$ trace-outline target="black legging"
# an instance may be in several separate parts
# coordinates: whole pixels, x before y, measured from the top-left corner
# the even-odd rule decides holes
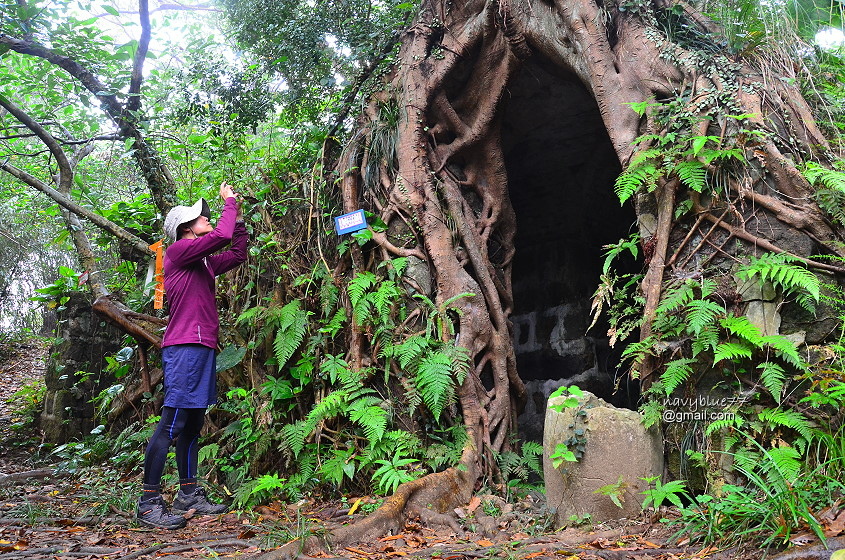
[[[198,439],[204,423],[206,408],[176,408],[164,406],[161,412],[161,418],[153,435],[150,440],[146,450],[144,466],[144,484],[153,485],[160,484],[170,446],[176,439],[176,461],[180,479],[191,479],[196,478],[198,454]]]

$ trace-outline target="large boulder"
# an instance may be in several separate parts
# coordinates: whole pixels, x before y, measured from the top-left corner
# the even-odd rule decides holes
[[[662,475],[663,469],[663,444],[661,434],[655,426],[648,430],[643,426],[641,415],[636,411],[617,408],[586,391],[575,407],[565,408],[560,412],[547,408],[544,432],[544,473],[548,507],[556,509],[556,525],[560,527],[587,518],[599,522],[615,519],[636,517],[642,511],[643,491],[649,487],[644,478]],[[565,462],[555,469],[551,457],[559,443],[563,444],[580,456],[577,462]],[[549,407],[562,404],[567,397],[555,397],[549,400]]]

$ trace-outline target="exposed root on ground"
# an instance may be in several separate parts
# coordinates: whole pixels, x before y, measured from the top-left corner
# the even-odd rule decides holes
[[[372,542],[386,535],[399,533],[408,519],[418,518],[425,522],[444,524],[444,517],[450,517],[453,509],[468,502],[480,472],[478,458],[474,450],[466,449],[459,465],[437,473],[433,473],[399,486],[394,494],[388,498],[375,512],[357,522],[341,527],[326,535],[313,536],[304,541],[294,541],[261,556],[260,560],[285,560],[295,558],[303,553],[312,554],[318,551],[338,549],[359,542]]]

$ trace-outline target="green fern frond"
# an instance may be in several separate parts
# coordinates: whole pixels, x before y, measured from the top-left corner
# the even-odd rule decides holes
[[[696,282],[689,280],[678,286],[671,289],[667,290],[655,312],[658,315],[666,314],[684,306],[696,297],[695,288]]]
[[[682,162],[674,166],[674,171],[682,182],[691,189],[700,193],[706,189],[707,185],[707,171],[703,163],[697,160],[691,160]]]
[[[328,315],[336,306],[339,299],[340,290],[329,278],[325,278],[320,287],[320,302],[323,315]]]
[[[700,299],[705,299],[709,297],[716,292],[718,286],[716,280],[709,278],[702,278],[698,285],[700,292]]]
[[[782,481],[790,485],[796,481],[802,470],[803,465],[800,459],[800,453],[792,447],[788,446],[776,447],[765,451],[768,461],[760,461],[759,465],[767,475],[768,481],[777,483],[781,481],[771,476],[776,472],[779,477],[782,477]]]
[[[704,327],[692,341],[692,353],[693,357],[698,356],[701,352],[709,350],[715,351],[716,348],[720,342],[720,332],[714,323]]]
[[[293,453],[295,457],[298,457],[305,445],[305,440],[311,433],[312,429],[304,419],[299,421],[285,425],[282,429],[282,433],[285,441]]]
[[[257,316],[261,313],[264,308],[259,306],[255,306],[244,311],[240,314],[236,320],[235,324],[238,325],[255,321]]]
[[[358,424],[362,427],[371,447],[376,444],[382,439],[386,429],[388,420],[388,412],[378,406],[364,406],[364,402],[359,403],[357,401],[352,403],[349,413],[350,420]]]
[[[376,291],[372,293],[372,300],[375,308],[382,323],[392,323],[391,315],[394,304],[401,294],[399,287],[392,281],[386,280],[379,285]]]
[[[693,371],[690,365],[696,363],[696,359],[683,358],[672,361],[666,364],[666,369],[661,376],[661,380],[664,386],[664,393],[668,396],[687,379],[692,375]]]
[[[357,273],[347,286],[347,291],[350,298],[350,302],[353,307],[357,306],[358,302],[362,299],[370,288],[377,284],[378,278],[374,273],[367,271]]]
[[[716,348],[713,363],[715,365],[724,360],[748,359],[752,357],[752,349],[744,343],[738,342],[720,343]]]
[[[345,411],[347,406],[348,396],[346,392],[341,390],[337,390],[332,392],[325,396],[322,400],[315,404],[314,408],[310,411],[306,417],[307,425],[314,429],[318,423],[328,418],[332,418]]]
[[[693,334],[697,335],[705,328],[713,324],[717,316],[724,315],[725,309],[720,305],[712,301],[699,299],[691,301],[687,305],[687,331]]]
[[[617,178],[614,185],[614,191],[622,205],[634,194],[642,188],[650,188],[655,185],[657,176],[660,172],[653,163],[643,163],[637,167],[633,161],[631,166],[620,174]]]
[[[336,311],[328,322],[324,326],[319,329],[319,332],[330,335],[328,336],[333,339],[337,334],[342,329],[347,318],[345,308],[341,308]]]
[[[805,440],[811,440],[813,433],[813,429],[806,417],[799,412],[794,410],[769,409],[765,409],[758,413],[758,418],[767,425],[768,428],[773,430],[779,427],[784,427],[797,431]]]
[[[819,207],[826,212],[840,225],[845,225],[845,191],[839,189],[821,188],[814,193],[814,198]]]
[[[845,191],[845,173],[839,171],[828,169],[814,162],[806,162],[803,169],[801,171],[804,177],[813,185],[823,185],[829,189],[833,189],[841,191]]]
[[[414,361],[420,358],[429,347],[429,339],[420,335],[415,335],[408,338],[400,344],[394,347],[393,353],[397,358],[402,369],[409,369],[410,364]]]
[[[722,149],[716,150],[708,149],[702,150],[699,154],[704,164],[708,165],[714,161],[733,160],[742,162],[745,161],[745,155],[741,148],[730,148],[728,149]]]
[[[763,385],[775,399],[778,404],[780,404],[783,388],[786,378],[786,374],[782,367],[775,363],[769,362],[763,362],[756,367],[760,370],[760,380]]]
[[[434,416],[435,420],[439,420],[442,410],[449,404],[453,394],[452,361],[449,356],[441,352],[428,352],[420,363],[416,373],[416,385],[424,402]]]
[[[820,298],[821,283],[816,275],[804,267],[801,259],[784,253],[766,253],[755,259],[747,265],[740,268],[738,272],[739,279],[750,279],[758,275],[760,282],[769,281],[785,293],[799,294],[803,293],[808,295],[817,303]],[[798,302],[806,306],[806,299]],[[814,312],[814,305],[811,306],[810,312]]]
[[[338,486],[342,484],[344,477],[352,480],[356,472],[356,465],[353,459],[354,451],[354,446],[347,449],[333,449],[331,457],[323,461],[320,466],[320,474],[322,479],[327,480]]]
[[[349,363],[339,356],[327,354],[320,366],[320,371],[322,374],[327,376],[332,384],[336,383],[337,379],[350,369]]]
[[[307,331],[309,313],[301,309],[299,301],[295,300],[282,307],[278,316],[278,328],[273,343],[274,355],[279,369],[286,363],[301,344]]]
[[[709,436],[716,432],[727,429],[741,428],[745,421],[744,418],[739,414],[734,414],[732,415],[725,415],[725,418],[714,421],[705,428],[705,435]],[[726,449],[728,448],[726,444]]]
[[[440,351],[449,356],[453,366],[453,370],[456,382],[459,385],[463,383],[469,374],[473,365],[471,356],[469,352],[466,348],[452,344],[445,344],[441,346]]]
[[[390,460],[380,460],[375,462],[383,465],[373,473],[372,479],[376,484],[379,491],[383,494],[394,493],[399,485],[414,480],[418,477],[404,468],[416,463],[416,459],[410,458],[403,458],[397,454]]]
[[[721,326],[726,329],[729,333],[746,341],[757,347],[762,346],[764,342],[761,334],[759,328],[755,325],[745,316],[739,316],[729,315],[722,318],[720,322]]]
[[[358,325],[365,325],[371,321],[374,316],[374,307],[372,301],[368,298],[365,297],[358,300],[352,309],[352,314],[355,321]]]
[[[801,356],[794,342],[788,338],[782,335],[769,335],[762,338],[762,342],[773,349],[777,357],[801,371],[806,371],[807,365]]]

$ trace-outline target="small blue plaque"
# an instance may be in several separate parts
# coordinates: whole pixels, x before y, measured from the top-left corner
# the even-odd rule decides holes
[[[367,224],[363,208],[359,210],[339,216],[335,217],[335,225],[337,234],[340,235],[357,231],[367,227]]]

